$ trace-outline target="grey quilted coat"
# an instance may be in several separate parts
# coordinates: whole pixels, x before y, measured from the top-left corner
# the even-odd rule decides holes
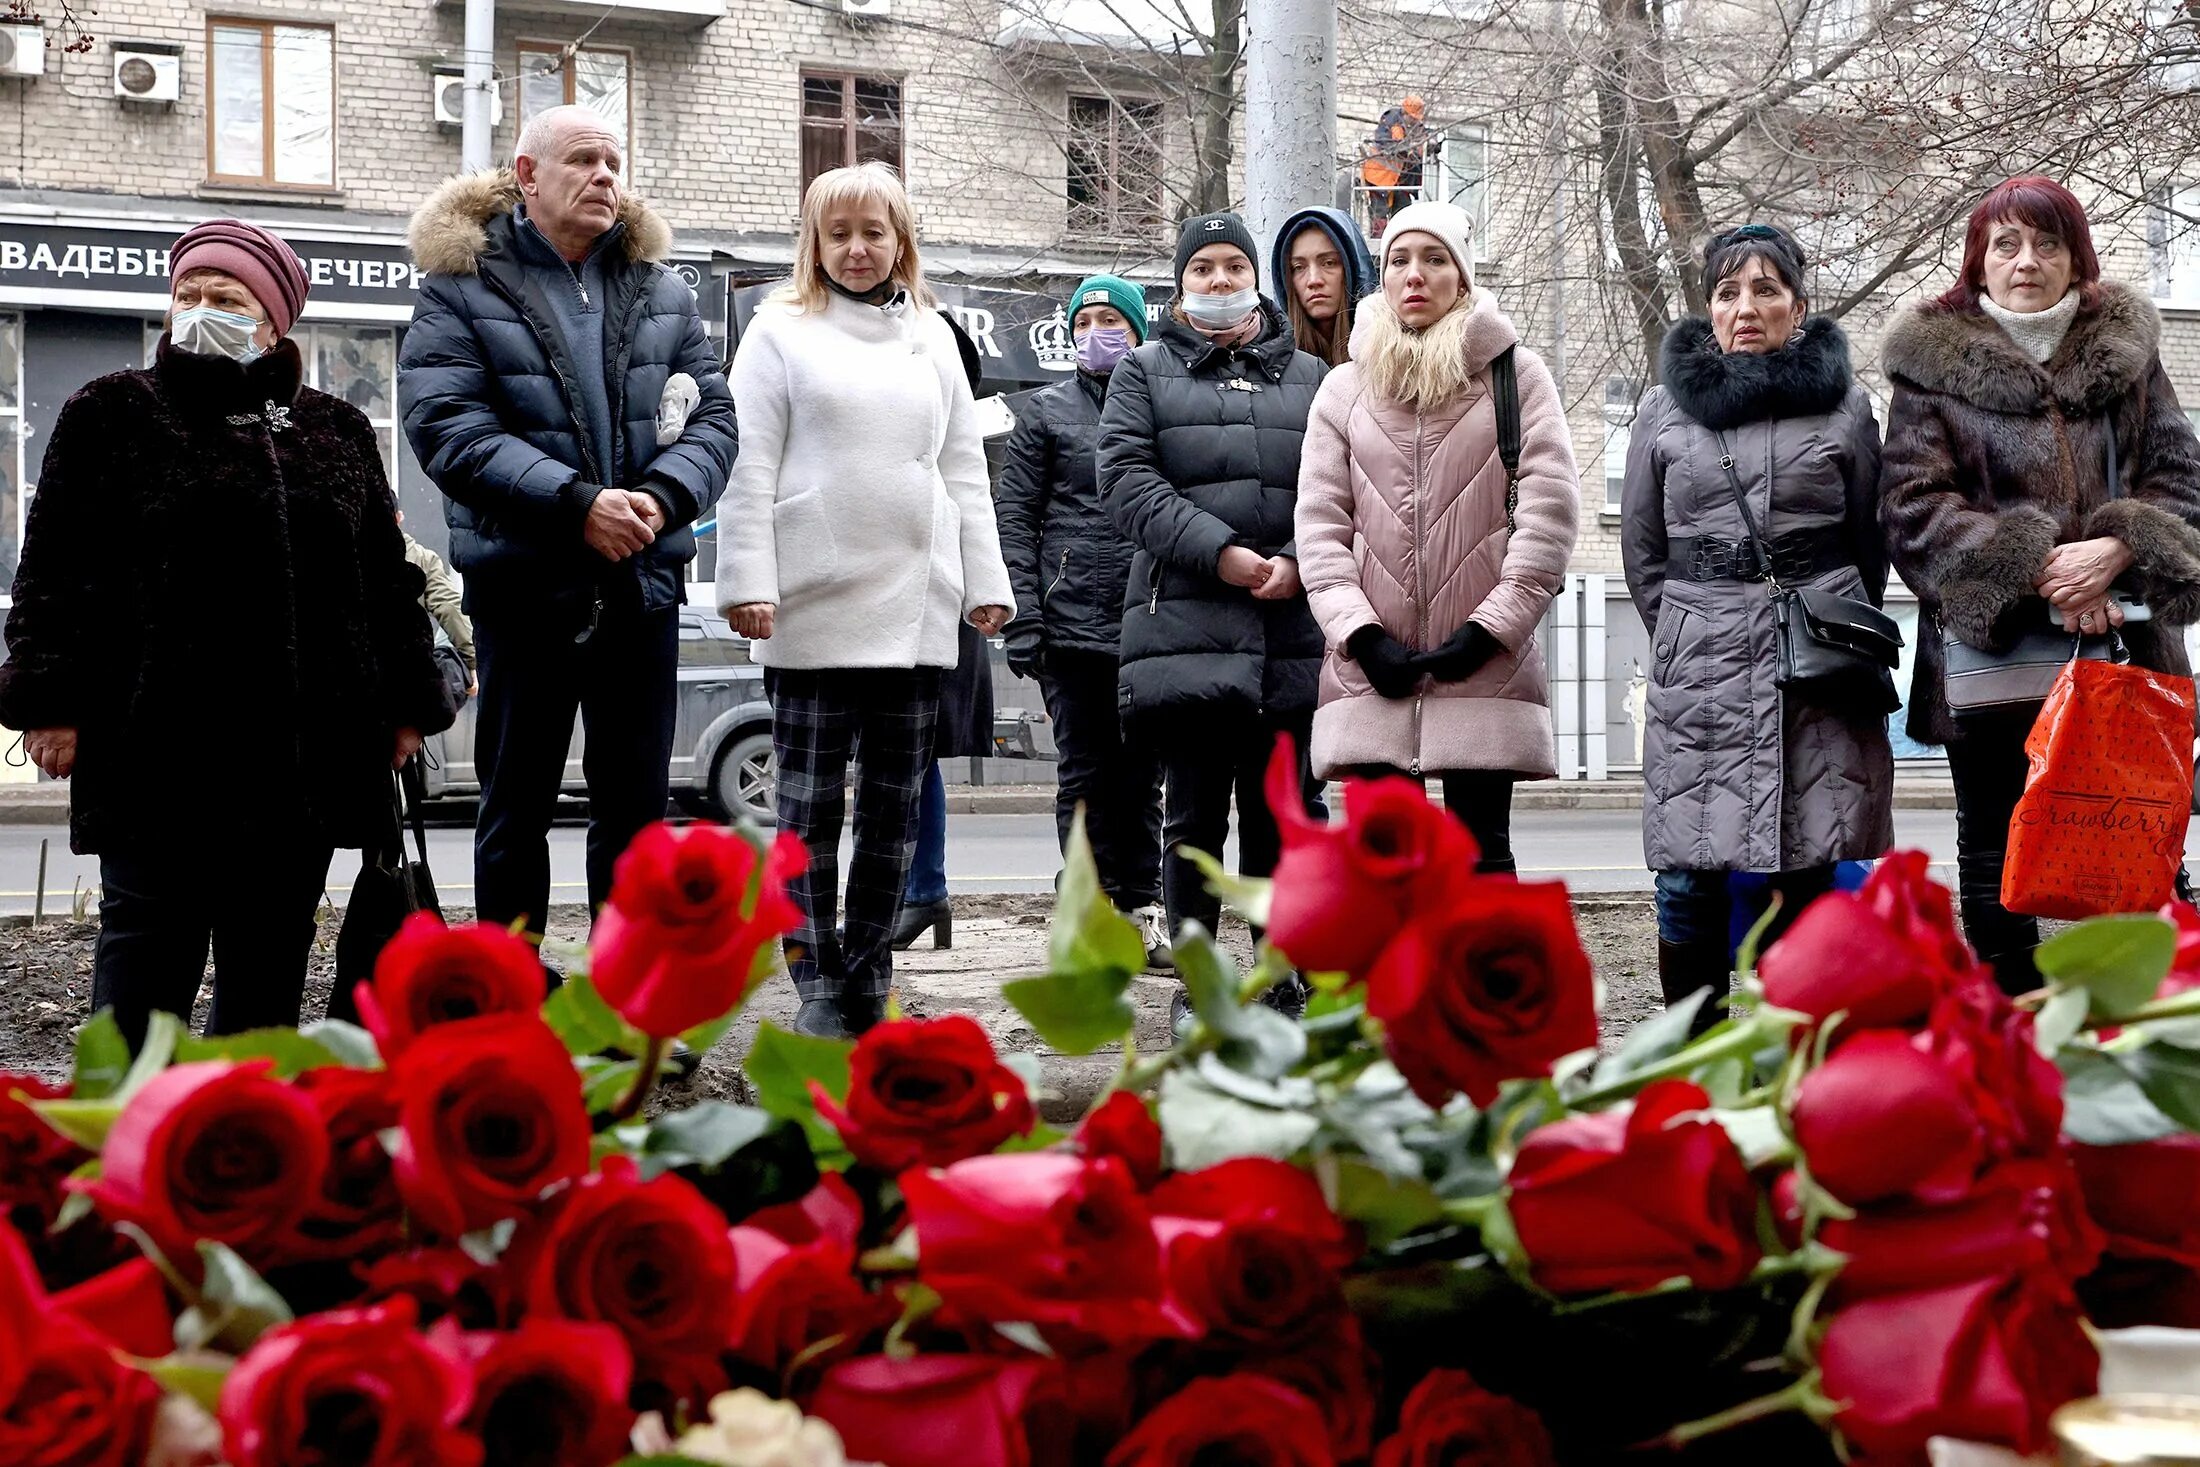
[[[1668,541],[1701,535],[1741,541],[1746,531],[1720,458],[1716,431],[1725,431],[1761,534],[1834,527],[1853,550],[1853,564],[1818,573],[1807,585],[1880,602],[1888,573],[1876,502],[1880,440],[1867,397],[1852,381],[1846,338],[1830,320],[1813,320],[1797,344],[1767,355],[1721,353],[1705,320],[1678,322],[1663,346],[1664,383],[1644,397],[1632,431],[1624,488],[1623,554],[1630,591],[1652,635],[1645,748],[1644,847],[1651,869],[1789,871],[1881,855],[1892,845],[1892,756],[1883,714],[1876,709],[1835,707],[1785,695],[1775,686],[1776,658],[1770,587],[1762,581],[1691,581],[1668,577]]]

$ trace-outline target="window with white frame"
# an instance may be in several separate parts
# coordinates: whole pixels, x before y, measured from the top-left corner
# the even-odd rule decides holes
[[[304,384],[347,401],[363,413],[375,431],[393,493],[397,474],[396,331],[391,327],[322,322],[298,324],[290,334],[304,365]],[[148,319],[144,329],[144,363],[151,368],[166,328],[163,318]]]
[[[2200,308],[2200,185],[2187,185],[2164,194],[2151,212],[2149,233],[2154,259],[2155,298],[2166,304]]]
[[[1470,245],[1476,260],[1487,260],[1492,255],[1487,242],[1489,222],[1488,193],[1488,138],[1486,130],[1477,126],[1459,125],[1432,140],[1430,165],[1424,171],[1423,198],[1454,203],[1466,212],[1474,224]]]
[[[521,126],[539,112],[562,105],[581,105],[596,113],[616,141],[628,172],[632,171],[632,56],[627,50],[583,46],[567,54],[567,47],[522,41],[519,48]]]
[[[336,181],[334,32],[330,27],[215,17],[208,22],[209,51],[207,124],[209,177],[215,182],[288,188],[334,188]]]
[[[1603,412],[1604,434],[1603,438],[1604,504],[1607,512],[1618,512],[1622,505],[1626,466],[1638,396],[1638,384],[1632,379],[1615,376],[1607,379]]]

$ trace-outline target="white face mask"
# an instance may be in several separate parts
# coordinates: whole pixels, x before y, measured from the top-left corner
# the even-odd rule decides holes
[[[1223,295],[1191,291],[1182,298],[1186,315],[1197,325],[1217,329],[1232,326],[1242,321],[1258,307],[1260,299],[1257,287],[1250,286]]]
[[[255,342],[255,333],[261,323],[248,316],[204,306],[180,309],[173,314],[170,330],[171,339],[177,349],[196,354],[227,356],[241,363],[248,363],[263,355],[265,351]]]

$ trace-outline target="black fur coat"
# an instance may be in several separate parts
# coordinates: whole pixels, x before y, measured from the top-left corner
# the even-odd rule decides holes
[[[374,837],[387,804],[394,729],[441,730],[453,717],[432,657],[420,572],[406,562],[376,432],[349,403],[301,386],[299,351],[288,341],[249,366],[161,346],[155,368],[95,379],[65,403],[46,450],[6,623],[8,660],[0,669],[0,721],[15,730],[74,727],[80,736],[71,799],[72,846],[87,853],[175,840],[198,845],[295,833],[349,847]]]
[[[1886,337],[1883,362],[1894,386],[1881,469],[1882,512],[1894,565],[1923,603],[1909,730],[1919,740],[1942,744],[1962,735],[1942,696],[1942,626],[1973,646],[1998,649],[2024,631],[2048,624],[2034,578],[2055,545],[2104,535],[2122,539],[2136,557],[2122,584],[2145,600],[2156,617],[2123,633],[2136,663],[2159,671],[2188,671],[2181,632],[2200,616],[2200,451],[2158,356],[2159,319],[2154,306],[2127,287],[2102,281],[2095,305],[2081,307],[2062,344],[2044,365],[2032,362],[1987,315],[1927,304],[1898,319]],[[2126,495],[2112,502],[2107,492],[2106,433],[2113,431]]]

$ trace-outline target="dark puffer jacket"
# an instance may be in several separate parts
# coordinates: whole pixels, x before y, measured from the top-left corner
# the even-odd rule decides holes
[[[453,719],[420,603],[423,575],[406,561],[376,430],[347,402],[301,386],[298,347],[287,341],[249,366],[161,346],[154,370],[121,372],[91,382],[65,403],[48,443],[6,626],[9,659],[0,669],[0,721],[17,730],[75,727],[79,745],[71,792],[71,847],[87,854],[162,841],[309,834],[347,848],[377,837],[389,808],[393,731],[404,725],[432,734]],[[206,777],[243,757],[252,765],[248,780]]]
[[[1274,304],[1263,301],[1264,335],[1243,347],[1221,348],[1174,318],[1160,323],[1152,340],[1114,368],[1101,424],[1097,471],[1111,520],[1136,545],[1122,627],[1121,709],[1133,725],[1187,706],[1226,715],[1288,715],[1313,709],[1324,643],[1304,596],[1265,602],[1215,574],[1221,551],[1235,544],[1265,556],[1295,555],[1294,520],[1302,441],[1313,397],[1328,367],[1294,347],[1291,329]]]
[[[453,178],[429,198],[412,220],[408,239],[424,280],[400,361],[399,396],[407,434],[427,473],[445,495],[453,562],[465,575],[469,610],[578,606],[606,590],[638,582],[642,606],[655,609],[682,601],[682,566],[696,554],[691,524],[707,515],[725,488],[737,451],[732,399],[688,287],[661,263],[671,252],[671,230],[645,203],[629,194],[622,205],[608,276],[602,361],[576,361],[567,350],[546,291],[573,287],[516,254],[514,211],[521,198],[515,175],[503,168]],[[585,545],[582,526],[597,488],[650,489],[666,504],[667,528],[641,553],[614,565]],[[601,465],[587,447],[574,385],[583,373],[599,373],[611,393],[612,462]],[[676,443],[658,446],[654,419],[664,387],[676,371],[692,376],[702,394]]]
[[[1003,553],[1015,591],[1018,615],[1007,632],[1012,641],[1026,628],[1037,628],[1047,648],[1117,655],[1133,548],[1108,517],[1097,478],[1096,451],[1107,380],[1082,373],[1036,392],[1020,407],[998,487],[997,514]]]
[[[2124,627],[2123,638],[2138,665],[2179,674],[2189,671],[2182,629],[2200,617],[2200,449],[2158,356],[2159,318],[2154,306],[2126,287],[2103,281],[2096,305],[2080,308],[2063,342],[2044,366],[2033,362],[1984,312],[1957,312],[1933,303],[1903,316],[1887,332],[1883,360],[1894,387],[1882,461],[1882,510],[1893,564],[1921,601],[1908,730],[1920,741],[1943,744],[1963,734],[1943,697],[1943,626],[1968,644],[1996,651],[2024,631],[2048,626],[2048,606],[2035,592],[2036,576],[2055,545],[2103,535],[2122,539],[2136,559],[2122,583],[2147,601],[2156,619]],[[2113,423],[2126,495],[2113,503],[2107,493],[2103,426]]]

